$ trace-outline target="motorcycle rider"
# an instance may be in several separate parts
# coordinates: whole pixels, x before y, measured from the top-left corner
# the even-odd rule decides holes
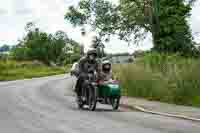
[[[92,50],[88,50],[87,55],[85,57],[81,58],[78,64],[79,74],[77,78],[78,78],[75,88],[75,92],[77,93],[78,99],[79,101],[80,99],[81,93],[81,89],[83,88],[82,86],[84,82],[84,81],[86,78],[87,74],[90,70],[94,70],[98,72],[99,69],[98,68],[97,53],[96,49],[90,49]]]

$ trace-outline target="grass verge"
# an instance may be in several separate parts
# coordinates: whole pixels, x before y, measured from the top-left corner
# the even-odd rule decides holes
[[[50,67],[41,63],[28,61],[19,62],[15,61],[0,61],[0,81],[4,81],[13,80],[29,78],[37,77],[41,77],[53,75],[61,74],[65,73],[65,69],[60,67]]]
[[[141,58],[136,61],[136,62],[132,64],[114,65],[114,70],[113,70],[121,82],[123,90],[123,94],[128,96],[137,97],[141,97],[145,98],[149,100],[155,100],[170,103],[178,104],[183,105],[196,106],[200,107],[200,69],[199,71],[200,65],[200,59],[186,58],[181,57],[177,55],[163,55],[152,53],[153,54],[148,54]]]

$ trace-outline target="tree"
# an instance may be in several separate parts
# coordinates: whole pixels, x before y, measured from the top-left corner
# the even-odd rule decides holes
[[[19,60],[38,60],[43,62],[47,64],[51,64],[51,62],[53,62],[59,65],[63,65],[63,64],[68,57],[69,59],[69,54],[70,48],[74,48],[76,51],[73,52],[77,54],[79,45],[78,43],[71,39],[69,39],[66,33],[60,30],[55,33],[54,35],[50,34],[48,34],[45,32],[39,31],[41,30],[31,23],[28,23],[25,29],[27,30],[27,33],[25,37],[19,41],[19,43],[14,49],[13,47],[12,53],[15,58]],[[77,55],[76,58],[78,58]]]
[[[4,45],[0,47],[0,52],[6,52],[10,50],[10,46],[5,44]]]
[[[83,32],[85,34],[84,26],[88,25],[89,24],[90,25],[92,30],[97,32],[99,34],[96,36],[100,36],[102,41],[104,41],[110,34],[114,34],[114,33],[117,28],[117,21],[120,19],[116,11],[117,11],[116,6],[107,1],[103,0],[82,0],[79,2],[79,6],[77,8],[73,7],[74,6],[69,7],[69,11],[66,13],[65,18],[66,19],[70,21],[74,26],[82,26]]]
[[[33,22],[28,22],[25,27],[25,30],[28,32],[35,30],[35,23]]]
[[[95,32],[104,40],[111,35],[118,35],[120,39],[124,40],[128,42],[139,42],[137,41],[146,37],[146,33],[150,32],[153,38],[154,50],[161,52],[173,52],[190,53],[192,47],[192,37],[190,28],[187,22],[187,18],[190,16],[191,6],[194,0],[187,1],[187,4],[185,0],[124,0],[119,0],[119,6],[105,0],[80,0],[78,7],[70,7],[68,11],[65,16],[65,19],[72,23],[75,26],[79,26],[84,28],[86,25],[90,25]]]
[[[58,30],[57,32],[56,30],[55,36],[54,34],[55,39],[59,40],[60,39],[65,41],[66,43],[69,39],[68,36],[64,31],[60,30]]]
[[[189,0],[187,1],[190,6],[191,6],[198,0]]]
[[[153,48],[157,51],[170,52],[180,52],[185,54],[189,54],[191,51],[193,46],[192,45],[192,37],[190,28],[188,24],[187,19],[190,15],[191,8],[190,5],[184,4],[184,0],[172,0],[170,1],[165,0],[159,1],[160,5],[162,5],[155,8],[159,8],[153,17],[154,19],[153,18],[155,24],[152,29],[154,38],[154,43],[155,47]]]

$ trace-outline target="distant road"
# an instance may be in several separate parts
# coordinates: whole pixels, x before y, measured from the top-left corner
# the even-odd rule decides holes
[[[121,108],[119,112],[113,112],[110,106],[98,105],[96,112],[91,112],[87,110],[78,110],[75,103],[75,99],[73,96],[72,88],[74,80],[68,75],[61,75],[57,76],[54,76],[29,80],[24,80],[5,82],[0,82],[0,132],[3,133],[200,133],[200,123],[197,123],[189,121],[147,114],[139,112],[135,112]]]

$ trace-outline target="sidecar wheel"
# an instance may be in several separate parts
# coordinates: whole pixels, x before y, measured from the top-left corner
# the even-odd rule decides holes
[[[120,97],[115,97],[117,98],[111,98],[110,101],[113,108],[113,110],[118,110],[120,102]]]

